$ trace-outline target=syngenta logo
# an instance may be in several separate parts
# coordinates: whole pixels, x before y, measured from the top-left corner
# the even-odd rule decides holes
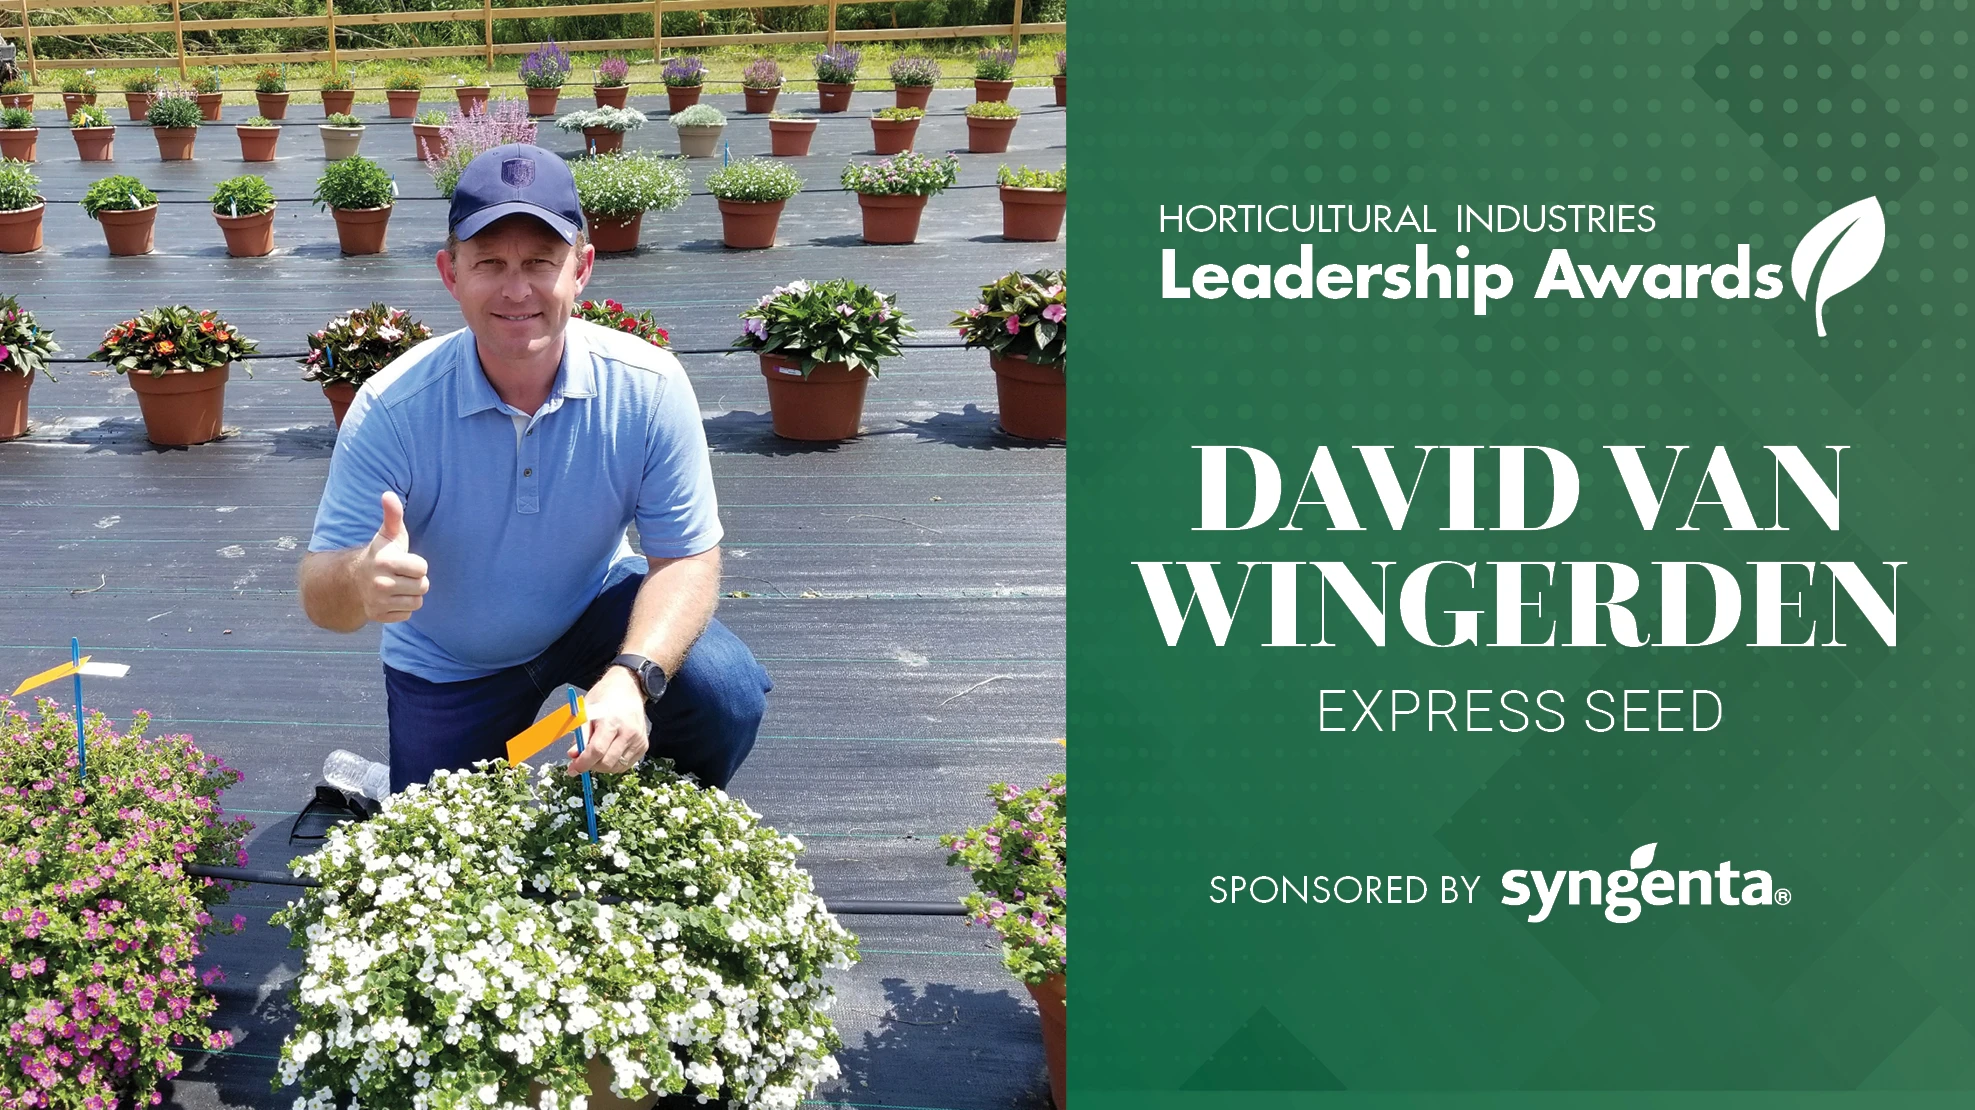
[[[1411,253],[1377,262],[1320,262],[1314,243],[1300,243],[1295,261],[1199,264],[1184,281],[1178,248],[1161,249],[1161,296],[1166,299],[1258,299],[1455,300],[1471,302],[1474,315],[1487,315],[1490,304],[1513,296],[1519,276],[1507,265],[1479,261],[1465,242],[1448,253],[1416,240]],[[1637,295],[1654,300],[1774,300],[1785,293],[1782,263],[1755,264],[1749,243],[1738,243],[1734,259],[1594,265],[1581,262],[1563,247],[1550,250],[1533,292],[1533,299],[1625,300]],[[1882,254],[1886,232],[1883,212],[1875,196],[1839,208],[1810,229],[1792,254],[1788,277],[1798,296],[1812,307],[1818,336],[1826,338],[1825,303],[1868,275]],[[1161,208],[1161,231],[1264,230],[1275,232],[1340,231],[1342,220],[1327,228],[1319,206],[1221,205],[1218,213],[1205,205],[1170,213]],[[1456,234],[1497,233],[1499,220],[1458,205]],[[1371,224],[1387,234],[1436,234],[1429,207],[1424,215],[1412,212],[1395,226]],[[1191,219],[1196,208],[1209,216],[1204,227]],[[1616,230],[1651,231],[1653,226]]]
[[[1546,921],[1560,904],[1602,906],[1606,920],[1623,924],[1639,919],[1647,906],[1691,905],[1752,906],[1786,906],[1792,897],[1788,888],[1775,887],[1770,873],[1764,870],[1736,871],[1731,861],[1722,861],[1714,870],[1650,870],[1658,844],[1648,843],[1632,851],[1628,869],[1603,872],[1594,870],[1548,871],[1516,869],[1502,875],[1503,905],[1534,905],[1527,919],[1533,923]]]

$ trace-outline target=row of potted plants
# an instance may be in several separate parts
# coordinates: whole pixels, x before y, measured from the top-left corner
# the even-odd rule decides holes
[[[900,339],[917,333],[892,296],[847,279],[780,285],[740,314],[742,329],[733,346],[756,351],[765,380],[775,434],[798,440],[841,440],[859,435],[866,385],[879,374],[881,360],[901,355]],[[150,441],[187,446],[218,438],[230,365],[257,351],[259,345],[212,312],[179,305],[155,308],[110,328],[89,357],[126,376],[137,396]],[[1065,373],[1067,354],[1067,272],[1010,273],[981,288],[979,304],[957,312],[953,320],[965,345],[985,349],[996,377],[1002,428],[1018,438],[1065,439]],[[358,387],[433,332],[403,310],[378,303],[341,314],[308,337],[309,353],[300,360],[304,379],[321,384],[338,426]],[[54,335],[10,297],[0,299],[0,440],[26,435],[28,395],[37,372],[51,377],[48,360],[59,348]],[[659,347],[669,346],[669,333],[650,314],[608,299],[580,301],[572,316],[637,336]]]

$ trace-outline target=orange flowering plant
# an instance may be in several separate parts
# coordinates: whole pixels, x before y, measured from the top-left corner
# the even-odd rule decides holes
[[[108,329],[100,346],[89,356],[92,360],[106,362],[118,373],[146,372],[158,377],[174,371],[200,372],[226,366],[257,349],[257,344],[217,317],[212,310],[196,311],[185,305],[156,307]]]
[[[606,299],[601,301],[583,300],[572,309],[572,316],[609,328],[635,335],[658,347],[669,347],[669,331],[657,324],[651,310],[632,310],[616,300]]]

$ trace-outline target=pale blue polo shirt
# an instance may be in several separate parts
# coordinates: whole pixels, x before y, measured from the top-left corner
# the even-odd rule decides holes
[[[563,360],[549,398],[531,418],[501,401],[484,374],[472,336],[466,328],[421,343],[374,376],[358,392],[338,435],[308,550],[319,552],[364,546],[382,525],[381,494],[390,489],[402,497],[411,551],[427,560],[430,591],[408,620],[383,625],[381,660],[390,667],[439,683],[477,678],[532,660],[565,632],[605,588],[647,568],[629,544],[625,528],[635,521],[644,553],[657,558],[679,558],[707,551],[722,539],[707,444],[694,391],[675,355],[628,335],[572,318],[568,326]]]

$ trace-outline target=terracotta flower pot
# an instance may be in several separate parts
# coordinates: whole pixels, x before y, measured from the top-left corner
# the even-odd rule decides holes
[[[798,120],[770,119],[769,124],[771,143],[771,155],[779,157],[800,157],[807,156],[817,124],[816,120]]]
[[[629,85],[613,86],[602,86],[592,85],[593,95],[597,107],[609,107],[624,108],[627,102]]]
[[[62,93],[65,119],[72,118],[78,108],[85,105],[94,105],[97,98],[96,94]]]
[[[347,158],[356,154],[360,145],[365,128],[361,127],[336,127],[324,124],[318,126],[324,149],[326,160],[333,162]]]
[[[9,254],[31,253],[43,247],[42,227],[46,201],[30,208],[8,211],[0,211],[0,253]],[[0,372],[0,380],[12,376],[6,372]]]
[[[0,158],[13,159],[31,163],[36,161],[39,127],[29,128],[18,128],[0,129]]]
[[[271,120],[284,120],[290,96],[287,92],[270,93],[256,92],[258,115]]]
[[[864,399],[870,375],[841,363],[824,363],[813,367],[806,379],[800,372],[800,362],[764,352],[758,356],[767,385],[773,432],[783,438],[807,441],[838,441],[859,435]]]
[[[346,90],[321,90],[321,96],[325,117],[334,114],[350,114],[356,95],[354,88]]]
[[[1001,428],[1011,435],[1026,439],[1061,440],[1066,439],[1066,396],[1064,367],[1039,365],[1019,356],[1011,356],[989,351],[989,361],[996,378]]]
[[[621,150],[623,141],[623,132],[606,127],[584,127],[583,132],[589,153],[600,155]]]
[[[766,249],[774,246],[779,219],[787,201],[751,202],[718,199],[718,206],[722,216],[724,245],[736,249]]]
[[[209,122],[220,121],[221,117],[224,93],[198,93],[193,96],[201,111],[202,119]]]
[[[446,147],[441,125],[415,124],[411,128],[414,138],[416,155],[421,161],[445,157]]]
[[[1067,191],[1024,189],[999,186],[999,192],[1003,210],[1003,238],[1007,240],[1053,242],[1059,237],[1067,203]]]
[[[527,110],[530,115],[552,115],[556,112],[560,94],[560,87],[539,88],[527,88]]]
[[[11,94],[0,96],[0,107],[13,108],[22,108],[32,111],[35,107],[35,94],[31,92],[20,94]]]
[[[0,371],[0,441],[15,439],[28,433],[27,411],[29,391],[33,383],[33,375],[10,371]]]
[[[1056,106],[1067,106],[1067,74],[1058,74],[1053,77],[1054,94],[1055,94],[1054,102]]]
[[[865,242],[875,244],[909,244],[915,242],[922,215],[929,197],[917,195],[872,195],[859,193],[858,197],[863,217],[863,238]]]
[[[1059,974],[1041,984],[1025,984],[1038,1007],[1052,1096],[1057,1110],[1066,1110],[1066,977]]]
[[[880,155],[890,155],[900,153],[911,149],[921,119],[909,119],[897,120],[874,117],[870,121],[874,136],[874,151]]]
[[[966,118],[970,153],[1002,153],[1007,151],[1010,138],[1019,118],[980,118],[970,116]]]
[[[170,446],[192,445],[212,441],[221,435],[224,393],[230,367],[223,365],[199,372],[179,370],[156,376],[142,371],[125,374],[138,398],[148,440],[154,444]]]
[[[673,86],[667,85],[668,109],[671,114],[677,114],[686,108],[699,103],[702,86]]]
[[[638,248],[643,212],[638,213],[628,218],[602,217],[585,210],[585,222],[588,227],[591,241],[597,251],[601,253],[622,253],[634,251]]]
[[[357,391],[357,387],[348,383],[331,383],[321,387],[330,405],[335,426],[339,429],[344,419]]]
[[[240,216],[233,216],[215,212],[214,217],[221,229],[226,242],[229,257],[260,257],[270,254],[274,247],[274,208],[265,212]]]
[[[855,86],[851,83],[840,83],[818,82],[817,86],[820,103],[820,110],[825,113],[842,112],[848,109],[852,93]]]
[[[166,161],[179,160],[191,160],[194,156],[194,148],[198,131],[197,127],[185,128],[154,128],[153,133],[156,139],[161,159]]]
[[[151,253],[154,247],[154,228],[157,211],[157,204],[134,210],[100,210],[96,217],[102,228],[110,254],[114,256],[136,256]]]
[[[928,106],[933,87],[922,85],[895,85],[895,106],[900,107],[915,107],[924,109]]]
[[[386,91],[388,118],[397,118],[408,119],[417,116],[422,90],[386,90]]]
[[[710,158],[717,155],[725,124],[705,127],[675,127],[680,147],[681,154],[690,158]]]
[[[766,114],[773,111],[781,87],[763,88],[743,87],[745,105],[744,112],[751,114]]]
[[[70,132],[78,149],[80,160],[85,162],[96,161],[106,162],[113,160],[114,127],[71,128]]]
[[[281,132],[280,127],[252,127],[237,125],[235,129],[240,143],[243,161],[254,162],[270,162],[276,159],[276,149]]]
[[[1007,101],[1014,85],[1013,80],[1000,81],[976,79],[974,83],[976,102],[989,101]]]
[[[454,89],[460,110],[463,115],[484,114],[486,110],[486,103],[491,91],[490,86],[459,86]]]
[[[362,209],[331,209],[336,224],[341,252],[350,255],[383,254],[392,205],[378,208]]]
[[[131,120],[137,122],[144,122],[150,106],[157,97],[152,93],[125,92],[127,109]]]

